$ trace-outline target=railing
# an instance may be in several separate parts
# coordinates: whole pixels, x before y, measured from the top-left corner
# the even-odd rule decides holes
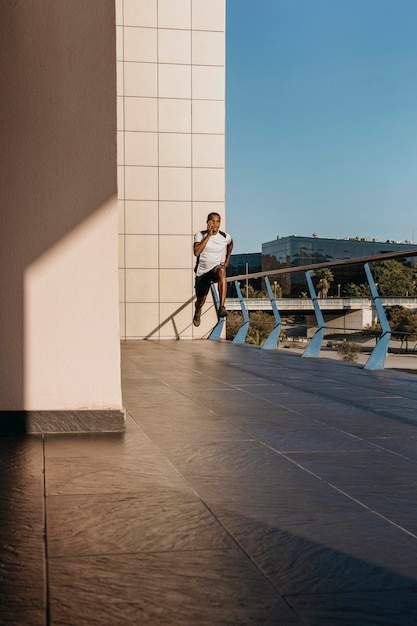
[[[378,370],[384,369],[385,361],[391,336],[391,330],[383,308],[383,303],[379,295],[368,263],[378,261],[395,258],[417,256],[417,249],[400,252],[387,253],[353,259],[271,270],[240,275],[227,278],[227,282],[234,282],[240,306],[243,316],[243,323],[234,340],[235,343],[244,343],[250,322],[247,310],[247,304],[251,299],[243,299],[240,289],[239,281],[251,278],[264,278],[269,297],[269,306],[272,310],[275,318],[275,325],[269,336],[262,347],[264,349],[276,349],[282,324],[278,305],[283,299],[275,299],[269,281],[269,276],[299,272],[305,272],[310,295],[310,301],[309,306],[314,309],[318,327],[315,334],[306,348],[302,357],[307,358],[318,358],[326,327],[322,313],[322,308],[326,308],[324,303],[331,302],[333,309],[335,300],[345,302],[345,298],[336,299],[332,298],[318,299],[310,276],[314,270],[346,265],[363,264],[368,281],[372,297],[360,299],[368,302],[372,301],[373,306],[376,310],[382,331],[376,345],[366,363],[363,369]],[[223,328],[224,318],[220,318],[208,339],[219,339]],[[213,284],[212,289],[216,307],[219,303],[217,292]],[[398,298],[396,304],[400,304],[406,298]],[[300,298],[296,302],[300,307]]]
[[[373,301],[371,297],[328,297],[320,300],[320,308],[323,310],[329,309],[334,310],[369,308],[373,307]],[[276,304],[279,310],[288,311],[296,311],[311,310],[314,308],[312,298],[274,298]],[[381,302],[384,307],[397,306],[402,306],[406,308],[417,308],[417,298],[411,297],[389,297],[381,298]],[[271,302],[269,298],[249,298],[243,297],[247,310],[272,310]],[[240,302],[239,298],[226,298],[227,308],[231,310],[240,310]]]

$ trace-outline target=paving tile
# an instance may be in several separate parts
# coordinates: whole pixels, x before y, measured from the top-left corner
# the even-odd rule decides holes
[[[417,485],[417,465],[413,462],[382,450],[375,449],[374,451],[352,451],[322,452],[318,455],[300,452],[285,454],[294,459],[298,464],[320,478],[342,489],[348,489],[352,486],[361,485],[365,486],[382,485],[386,483],[393,485]]]
[[[17,620],[21,606],[33,612],[34,618],[45,605],[46,582],[45,577],[44,514],[43,440],[40,436],[26,437],[3,437],[0,442],[0,620]]]
[[[371,439],[374,444],[386,450],[397,453],[401,456],[410,460],[417,461],[417,434],[416,436],[402,437],[376,437]]]
[[[414,626],[416,619],[417,575],[416,377],[399,371],[370,372],[357,365],[323,359],[304,359],[281,350],[269,352],[225,342],[134,342],[122,343],[123,401],[128,411],[125,434],[39,436],[3,438],[0,444],[0,545],[1,569],[0,624],[88,626],[108,624],[276,624]],[[49,571],[49,611],[46,607],[45,571]],[[48,509],[44,527],[44,500]]]
[[[417,506],[416,489],[414,485],[395,485],[388,483],[381,485],[375,485],[367,486],[361,485],[350,487],[350,491],[351,495],[365,506],[413,534],[417,539]]]
[[[47,498],[48,553],[51,558],[76,555],[125,554],[131,555],[139,552],[217,549],[229,549],[235,545],[230,537],[203,504],[194,494],[165,489],[154,489],[138,495],[91,496],[51,496]]]
[[[22,501],[10,497],[1,499],[0,522],[0,622],[2,613],[13,612],[23,607],[29,610],[38,610],[45,606],[46,583],[45,576],[45,566],[46,560],[44,540],[44,522],[43,499],[35,498],[31,494]]]
[[[230,517],[223,521],[227,529],[262,571],[266,574],[282,595],[295,594],[338,593],[350,591],[372,591],[384,589],[414,589],[417,593],[417,541],[370,512],[352,513],[347,512],[313,522],[294,524],[291,529],[282,528],[280,524],[262,521],[251,521]]]
[[[212,415],[208,416],[205,421],[198,419],[200,413],[193,419],[185,423],[182,419],[179,423],[171,423],[165,419],[157,421],[149,420],[144,424],[144,428],[147,434],[155,444],[159,446],[165,451],[178,448],[178,440],[197,444],[203,441],[207,445],[212,445],[221,442],[243,440],[241,441],[254,440],[254,437],[243,429],[228,423],[224,420]]]
[[[262,416],[271,414],[274,410],[274,406],[269,402],[252,395],[244,392],[238,389],[231,388],[226,390],[220,390],[214,394],[206,391],[193,394],[190,395],[191,399],[195,402],[210,409],[218,415],[226,416],[229,412],[241,415],[253,415]]]
[[[415,400],[411,404],[409,408],[402,406],[391,406],[388,413],[384,408],[376,407],[375,411],[377,414],[393,418],[398,418],[399,421],[403,421],[405,423],[413,424],[415,427],[417,424],[417,414],[416,409],[417,401]]]
[[[252,434],[276,450],[281,452],[302,451],[355,450],[370,450],[375,449],[373,445],[359,438],[335,428],[319,424],[312,425],[308,420],[304,419],[287,420],[284,424],[282,419],[274,421],[272,419],[270,424],[263,421],[251,425],[248,430]]]
[[[258,427],[285,428],[295,428],[298,426],[301,428],[308,425],[310,417],[301,415],[293,409],[275,405],[271,405],[270,411],[262,415],[260,415],[255,412],[248,414],[242,414],[233,410],[222,418],[226,420],[242,427],[249,431],[254,430]]]
[[[224,551],[208,550],[133,555],[128,559],[124,556],[87,557],[74,559],[51,559],[50,566],[51,604],[51,626],[74,624],[78,626],[90,626],[108,624],[115,626],[138,623],[151,625],[160,624],[220,626],[242,624],[276,624],[282,626],[294,626],[303,624],[245,555],[237,548]],[[70,585],[72,594],[66,593]]]
[[[273,488],[267,483],[256,488],[252,485],[238,486],[230,493],[207,482],[203,485],[201,480],[197,486],[198,492],[208,503],[211,509],[218,519],[228,527],[227,520],[237,518],[244,525],[247,520],[256,521],[270,521],[284,529],[291,530],[294,525],[335,519],[350,513],[356,514],[366,512],[365,506],[328,485],[308,475],[304,475],[297,483],[278,485]],[[194,480],[190,481],[195,484]]]
[[[181,490],[186,489],[184,482],[173,470],[165,458],[158,451],[146,453],[135,458],[104,457],[100,455],[92,455],[91,457],[53,458],[46,461],[46,495],[81,494],[129,493],[144,491],[160,486]]]
[[[356,436],[365,438],[371,441],[378,437],[401,436],[407,437],[408,436],[415,437],[417,432],[417,425],[412,423],[408,423],[395,418],[394,416],[388,417],[366,411],[358,410],[349,416],[344,415],[340,415],[323,410],[321,415],[318,419],[324,423],[335,426],[341,430],[348,432]],[[309,410],[309,415],[313,412]]]
[[[13,437],[2,437],[0,441],[0,508],[3,497],[8,497],[15,500],[25,500],[30,502],[34,497],[43,495],[43,441],[40,436],[35,435],[24,437],[19,436]]]
[[[9,609],[3,609],[0,605],[0,626],[47,626],[47,614],[46,609],[40,610],[32,610],[23,608]]]
[[[287,596],[286,599],[303,618],[303,623],[309,626],[366,626],[415,626],[417,622],[417,595],[414,590],[384,590],[369,592],[326,594],[301,595]]]
[[[256,440],[236,440],[232,441],[222,441],[211,443],[202,442],[188,444],[185,440],[181,447],[175,446],[165,446],[165,452],[175,466],[187,480],[190,476],[223,478],[244,484],[252,483],[258,486],[261,482],[266,480],[270,486],[277,484],[291,476],[300,474],[300,470],[290,461]]]

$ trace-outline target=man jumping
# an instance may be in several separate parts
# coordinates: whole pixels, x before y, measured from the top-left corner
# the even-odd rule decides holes
[[[226,317],[227,313],[225,306],[226,292],[227,287],[226,278],[226,269],[229,262],[233,247],[233,241],[230,235],[220,230],[221,216],[217,213],[213,212],[208,215],[207,220],[207,230],[199,231],[194,235],[194,254],[197,258],[195,269],[196,276],[195,281],[196,302],[193,323],[196,327],[200,325],[201,311],[209,291],[211,283],[218,283],[219,298],[220,304],[217,313],[219,318]]]

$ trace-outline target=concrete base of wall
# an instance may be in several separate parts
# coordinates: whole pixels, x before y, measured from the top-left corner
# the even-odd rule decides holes
[[[125,410],[60,410],[56,411],[0,411],[0,435],[11,434],[57,434],[123,432],[125,428]]]

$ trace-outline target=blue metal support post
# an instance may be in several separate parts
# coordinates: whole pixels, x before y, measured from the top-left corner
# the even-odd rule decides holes
[[[243,299],[238,281],[234,281],[242,312],[244,321],[238,332],[234,338],[232,343],[240,344],[244,343],[246,338],[247,333],[249,328],[250,321],[248,313]]]
[[[374,304],[381,327],[382,332],[373,350],[364,367],[364,369],[375,370],[383,370],[388,350],[389,343],[391,338],[391,330],[385,312],[381,303],[379,294],[369,267],[368,263],[365,263],[364,267],[368,280]]]
[[[275,350],[278,344],[281,330],[282,326],[282,322],[276,303],[274,295],[271,288],[269,279],[266,275],[265,282],[270,300],[271,301],[271,305],[275,320],[275,325],[262,347],[262,349],[267,350]]]
[[[313,304],[318,325],[318,329],[312,338],[306,349],[302,355],[303,358],[315,358],[319,356],[320,351],[326,327],[322,313],[319,306],[315,289],[311,277],[311,271],[306,271],[306,277],[308,286]]]

